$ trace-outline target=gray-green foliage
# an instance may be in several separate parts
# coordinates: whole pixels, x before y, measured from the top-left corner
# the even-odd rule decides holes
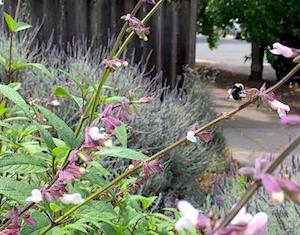
[[[210,120],[216,115],[211,108],[208,83],[201,81],[202,74],[191,70],[186,73],[185,78],[186,82],[181,89],[171,91],[163,85],[161,74],[151,80],[147,75],[144,65],[134,65],[115,73],[107,81],[104,93],[110,96],[128,96],[129,91],[133,92],[137,98],[151,96],[155,98],[153,103],[139,106],[139,113],[132,116],[130,123],[137,137],[129,139],[128,147],[140,150],[146,148],[150,155],[162,149],[171,143],[186,135],[187,130],[197,121],[201,124]],[[20,75],[23,81],[22,92],[25,98],[54,99],[53,92],[57,86],[62,86],[67,89],[70,94],[80,96],[80,92],[71,80],[70,77],[83,85],[93,86],[100,78],[103,66],[99,65],[105,57],[106,51],[102,48],[96,48],[90,49],[75,43],[67,49],[67,53],[50,46],[51,42],[40,49],[32,45],[28,47],[27,42],[31,41],[29,34],[27,40],[21,39],[15,50],[16,56],[22,58],[29,54],[31,62],[42,62],[50,71],[55,78],[51,80],[45,79],[44,75],[28,71],[22,71]],[[204,172],[219,169],[224,169],[225,163],[220,150],[223,148],[222,134],[216,128],[213,141],[207,144],[199,143],[186,143],[167,154],[163,159],[165,171],[155,178],[150,180],[143,189],[143,193],[154,194],[162,192],[164,196],[175,198],[186,198],[201,204],[203,197],[199,195],[199,187],[196,183],[196,179]],[[51,109],[70,125],[74,125],[80,114],[75,102],[69,99],[58,98],[62,105]],[[111,161],[107,161],[107,165],[119,172],[127,167],[128,161],[112,159]],[[214,169],[209,168],[214,164]]]

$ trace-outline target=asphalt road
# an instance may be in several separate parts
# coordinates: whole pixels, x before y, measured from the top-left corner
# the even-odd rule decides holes
[[[245,57],[251,57],[251,44],[245,41],[237,40],[230,38],[221,38],[216,49],[210,49],[206,41],[206,37],[198,34],[196,44],[196,63],[212,64],[222,69],[244,74],[250,74],[250,70],[251,60],[245,61]],[[267,61],[265,59],[264,64],[264,79],[269,80],[275,80],[275,72]]]

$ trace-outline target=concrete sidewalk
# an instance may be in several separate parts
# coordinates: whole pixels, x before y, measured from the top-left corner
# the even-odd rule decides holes
[[[241,111],[234,116],[234,119],[224,121],[222,124],[224,129],[224,133],[227,145],[231,148],[233,157],[243,165],[252,165],[256,157],[263,153],[267,153],[269,155],[275,155],[280,152],[285,145],[289,142],[289,139],[294,137],[300,133],[300,126],[296,127],[287,127],[280,124],[277,112],[273,111],[267,107],[262,107],[256,108],[255,104]],[[214,95],[214,99],[213,101],[216,112],[228,112],[240,105],[240,102],[229,100],[227,98],[227,90],[218,88],[214,88],[213,91]],[[292,153],[300,157],[300,146]]]

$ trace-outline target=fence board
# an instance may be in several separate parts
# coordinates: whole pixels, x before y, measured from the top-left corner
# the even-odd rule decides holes
[[[121,16],[131,11],[137,0],[27,0],[29,13],[32,24],[44,23],[38,36],[39,40],[48,40],[51,34],[53,33],[55,43],[64,46],[74,39],[79,39],[86,38],[90,43],[93,38],[97,45],[107,45],[108,41],[118,33],[123,23],[120,19]],[[181,2],[175,1],[165,3],[162,9],[158,11],[148,24],[151,28],[151,34],[148,42],[141,42],[136,38],[128,50],[131,51],[135,50],[136,57],[136,61],[139,62],[146,59],[150,52],[152,53],[149,62],[149,69],[155,66],[154,73],[162,71],[169,84],[174,87],[177,81],[177,77],[182,74],[183,66],[187,64],[193,66],[195,59],[196,21],[196,0],[181,0]],[[17,0],[5,0],[4,10],[13,13]],[[148,12],[151,6],[145,3],[138,15],[139,19]]]

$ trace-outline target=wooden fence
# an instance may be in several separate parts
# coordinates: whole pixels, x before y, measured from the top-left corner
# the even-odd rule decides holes
[[[89,42],[94,38],[97,45],[107,45],[109,39],[110,39],[118,33],[123,23],[120,17],[132,10],[137,0],[24,0],[30,20],[33,25],[43,22],[41,30],[38,36],[39,40],[47,40],[53,32],[54,34],[54,43],[61,45],[65,45],[73,39],[86,38]],[[174,87],[179,76],[182,75],[184,65],[194,66],[195,56],[196,26],[196,0],[173,0],[165,3],[163,7],[155,14],[148,24],[151,28],[151,34],[148,42],[141,42],[136,39],[129,48],[130,51],[135,47],[136,57],[136,61],[144,60],[152,52],[149,62],[149,68],[154,66],[154,74],[163,71],[164,77],[168,79],[169,85]],[[13,12],[16,5],[17,0],[5,0],[4,11]],[[145,3],[137,17],[142,18],[149,10],[151,5]]]

